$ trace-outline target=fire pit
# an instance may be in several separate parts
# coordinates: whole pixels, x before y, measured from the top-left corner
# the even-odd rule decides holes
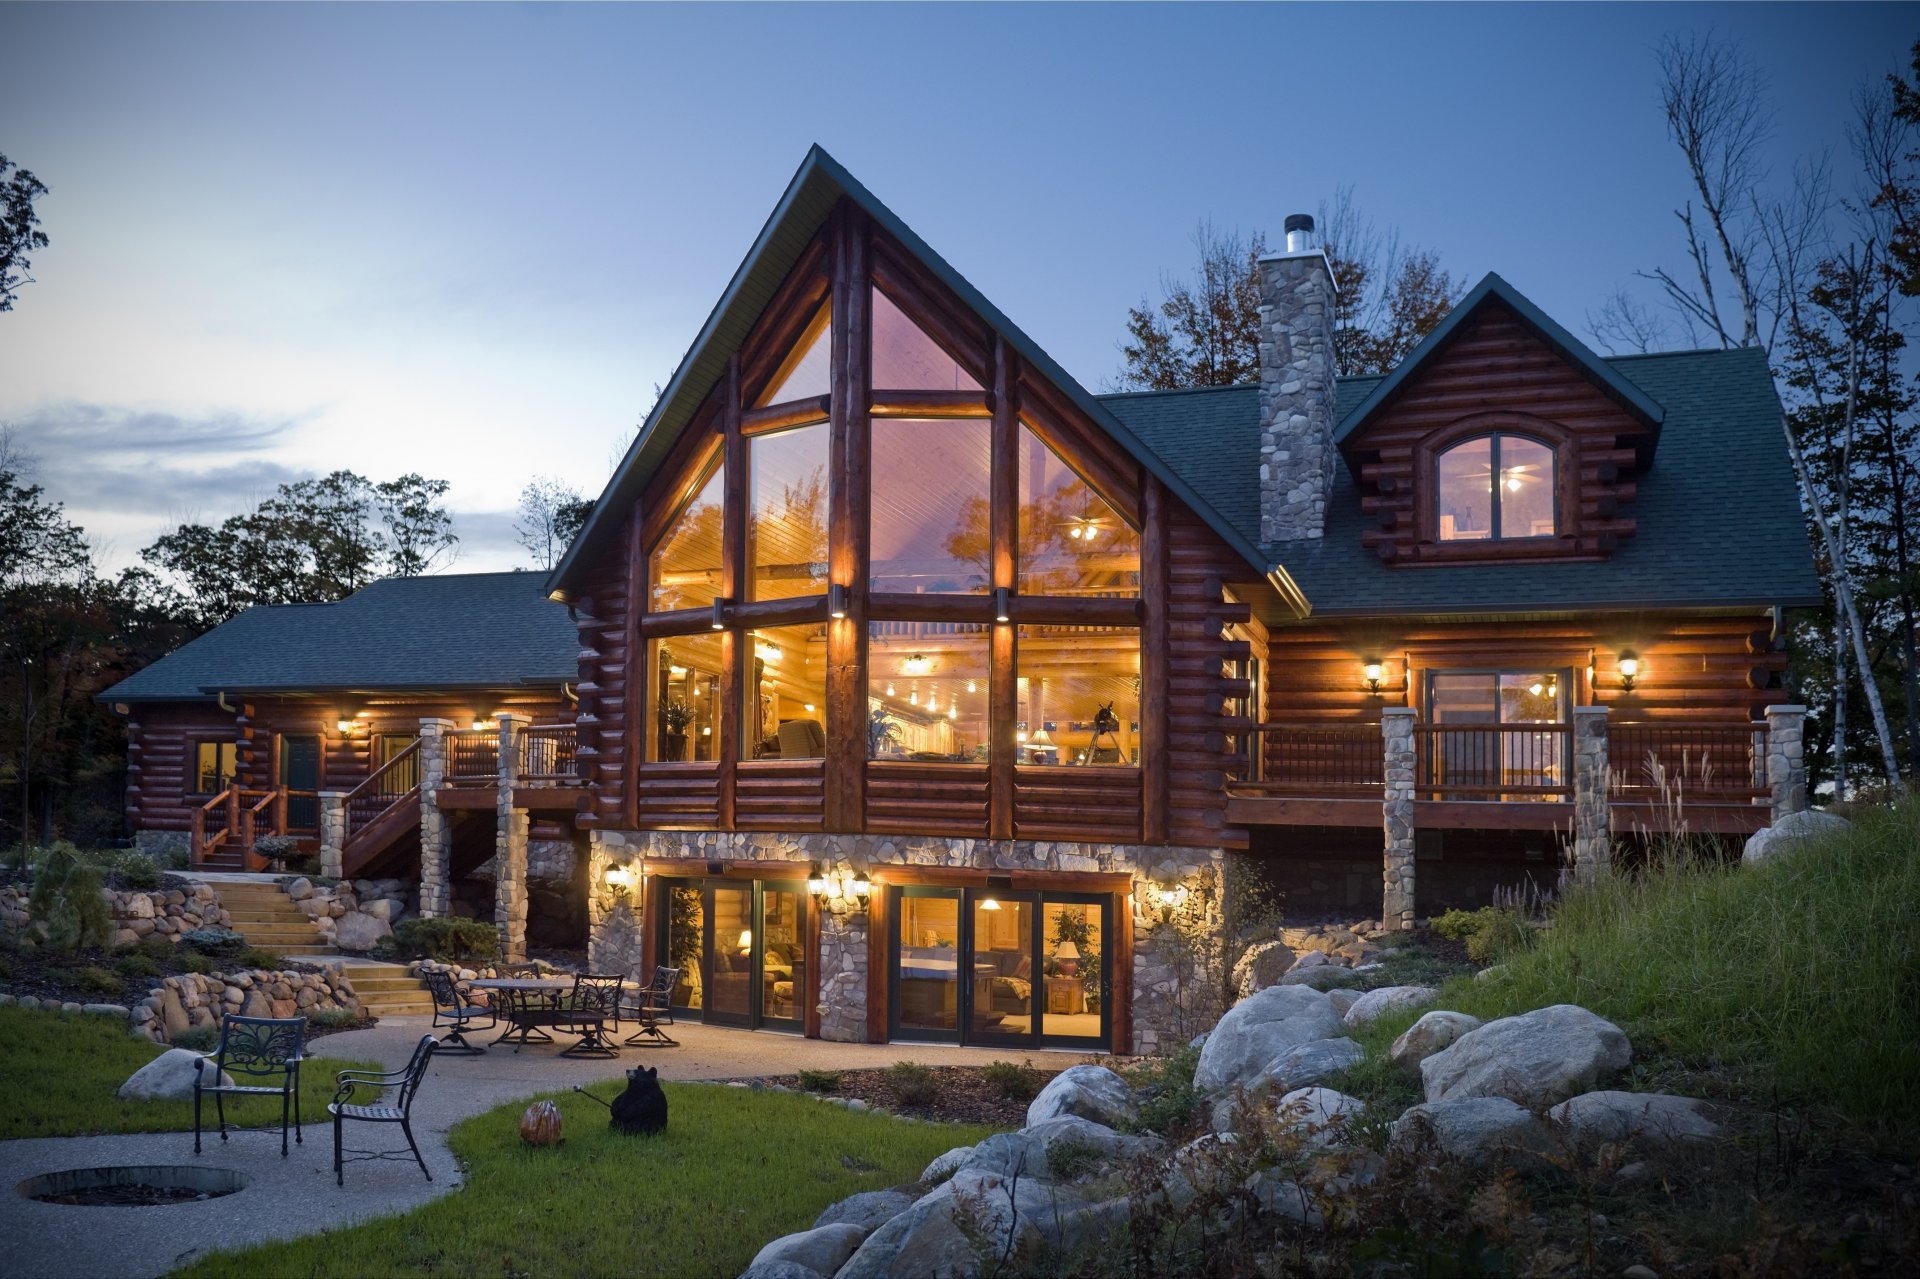
[[[16,1188],[21,1196],[41,1202],[64,1205],[123,1207],[165,1205],[198,1202],[234,1193],[246,1187],[248,1178],[233,1170],[193,1166],[138,1165],[78,1169],[45,1174],[23,1180]]]

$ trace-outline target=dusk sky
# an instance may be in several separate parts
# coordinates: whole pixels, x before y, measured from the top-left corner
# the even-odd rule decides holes
[[[0,328],[0,420],[38,461],[37,476],[118,567],[181,518],[217,519],[251,506],[280,482],[345,466],[379,481],[410,470],[450,480],[464,571],[522,562],[507,525],[527,478],[550,474],[596,495],[643,411],[673,370],[811,143],[819,142],[1087,386],[1102,391],[1117,372],[1126,309],[1188,262],[1197,219],[1280,238],[1281,221],[1351,183],[1357,204],[1470,282],[1495,269],[1571,329],[1638,269],[1683,263],[1673,208],[1690,193],[1655,100],[1653,48],[1664,35],[1714,29],[1741,39],[1772,79],[1775,170],[1825,145],[1840,153],[1856,86],[1906,64],[1920,6],[1123,6],[153,6],[0,5],[0,150],[52,189],[38,207],[51,242]]]

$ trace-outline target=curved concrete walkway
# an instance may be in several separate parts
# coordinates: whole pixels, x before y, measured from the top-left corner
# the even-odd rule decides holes
[[[672,1029],[680,1048],[625,1047],[617,1060],[558,1058],[559,1044],[515,1050],[497,1045],[482,1057],[436,1057],[415,1105],[415,1133],[435,1180],[428,1184],[410,1159],[349,1164],[343,1189],[332,1181],[330,1124],[325,1114],[307,1117],[305,1141],[282,1160],[276,1130],[244,1132],[224,1143],[203,1137],[206,1154],[194,1157],[190,1132],[0,1141],[0,1272],[9,1279],[147,1279],[211,1251],[306,1235],[412,1209],[460,1186],[462,1174],[445,1140],[453,1125],[505,1102],[622,1077],[631,1066],[654,1066],[667,1081],[759,1078],[807,1069],[868,1069],[907,1059],[931,1065],[973,1065],[1030,1055],[1064,1067],[1084,1054],[1018,1052],[924,1044],[854,1045],[684,1023]],[[236,1170],[250,1178],[246,1190],[214,1200],[156,1207],[100,1208],[49,1205],[25,1199],[12,1190],[21,1180],[47,1172],[105,1166],[197,1163]],[[376,1061],[389,1070],[403,1066],[431,1021],[425,1015],[387,1017],[374,1028],[328,1036],[311,1046],[318,1056]],[[350,1144],[404,1146],[395,1128],[356,1124],[347,1130]]]

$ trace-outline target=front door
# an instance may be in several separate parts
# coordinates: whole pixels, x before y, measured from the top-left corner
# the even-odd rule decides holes
[[[280,784],[289,791],[287,803],[287,821],[290,832],[318,831],[318,805],[317,794],[320,784],[321,743],[319,737],[308,735],[282,736],[280,750]]]

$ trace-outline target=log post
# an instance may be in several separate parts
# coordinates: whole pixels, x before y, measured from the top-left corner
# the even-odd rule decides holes
[[[1415,827],[1414,806],[1416,767],[1414,732],[1417,712],[1411,708],[1389,707],[1381,712],[1384,755],[1384,850],[1382,928],[1388,930],[1411,929],[1415,915]]]
[[[1574,707],[1572,723],[1574,822],[1573,869],[1577,882],[1593,882],[1611,862],[1610,763],[1609,759],[1608,708],[1604,706]]]

